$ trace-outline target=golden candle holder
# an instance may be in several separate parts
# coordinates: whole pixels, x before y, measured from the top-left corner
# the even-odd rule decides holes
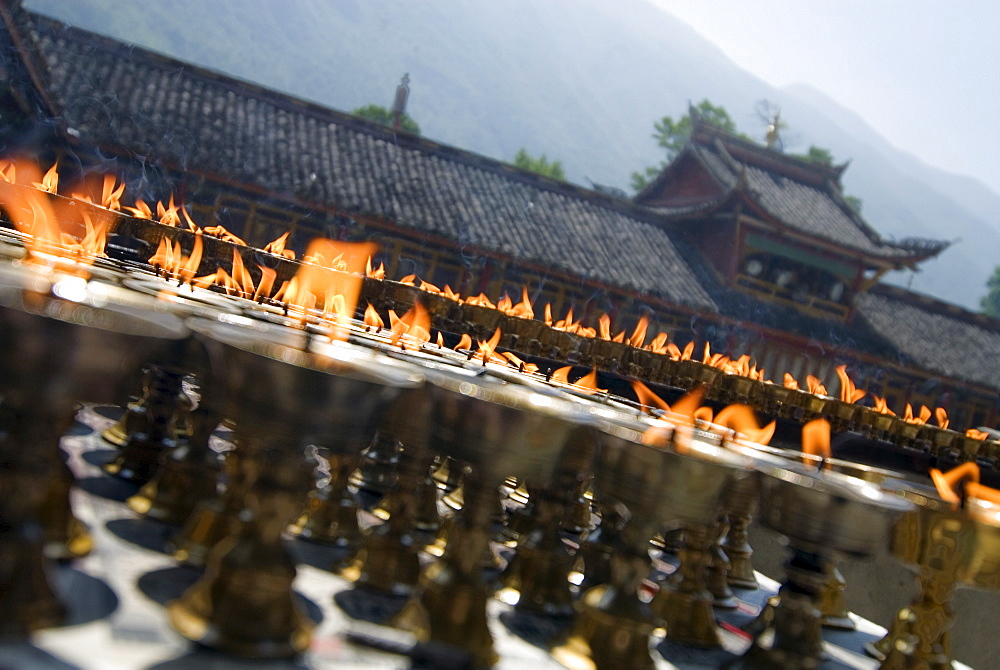
[[[427,370],[432,411],[431,446],[438,453],[469,464],[471,469],[464,482],[464,505],[453,519],[444,556],[424,570],[415,593],[396,619],[396,624],[414,633],[421,640],[449,645],[468,651],[477,667],[489,667],[498,660],[487,624],[486,605],[492,595],[482,576],[483,558],[489,551],[491,520],[498,505],[497,489],[507,475],[548,483],[561,452],[579,443],[578,435],[588,430],[589,415],[554,393],[542,393],[465,370],[441,368]]]
[[[246,469],[240,461],[246,458],[246,451],[234,449],[225,454],[223,461],[223,472],[224,488],[213,495],[195,502],[193,509],[177,534],[165,544],[175,560],[197,568],[204,567],[212,550],[225,538],[237,531],[242,524],[241,515],[247,494]]]
[[[611,558],[624,541],[622,534],[626,521],[623,506],[611,504],[605,505],[598,504],[600,520],[599,526],[587,533],[582,540],[577,555],[577,566],[582,575],[579,585],[581,593],[600,585],[607,584],[611,578]]]
[[[859,417],[859,425],[862,431],[866,436],[876,440],[885,440],[890,437],[890,433],[895,425],[896,417],[891,414],[879,412],[871,408],[866,407],[862,407]]]
[[[619,425],[611,425],[603,435],[595,468],[595,493],[604,505],[622,504],[629,519],[622,532],[623,543],[611,557],[611,582],[586,591],[580,602],[577,619],[565,642],[553,651],[557,659],[570,667],[615,668],[654,668],[649,651],[649,637],[661,622],[638,597],[639,586],[649,571],[648,540],[662,528],[683,527],[695,533],[687,546],[691,552],[685,569],[691,572],[683,588],[661,612],[666,620],[667,634],[673,629],[676,640],[717,643],[712,597],[704,585],[706,529],[714,524],[721,510],[724,492],[733,482],[751,473],[751,459],[703,441],[675,437],[666,448],[643,445],[641,431]],[[693,429],[680,428],[681,435]]]
[[[159,466],[161,456],[177,446],[179,433],[178,426],[185,419],[181,416],[191,410],[190,400],[183,391],[183,378],[185,374],[181,369],[169,366],[151,366],[144,381],[145,392],[141,402],[144,418],[139,427],[127,436],[116,459],[102,466],[105,472],[141,484],[148,482],[155,474]]]
[[[897,416],[887,435],[890,441],[901,447],[918,448],[918,439],[923,428],[922,424],[908,422]]]
[[[848,431],[852,431],[858,428],[860,422],[861,406],[838,399],[834,398],[828,398],[822,410],[822,416],[828,420],[833,433],[839,433]]]
[[[710,559],[706,574],[706,586],[713,598],[713,606],[718,609],[736,609],[739,601],[732,590],[729,580],[729,576],[732,566],[727,554],[723,549],[722,544],[729,531],[727,516],[723,511],[715,525],[714,539],[710,549]]]
[[[790,405],[789,417],[804,423],[824,415],[827,404],[835,399],[798,389],[790,389],[789,399]]]
[[[573,596],[569,579],[575,560],[562,540],[561,530],[568,513],[573,509],[581,482],[589,479],[597,436],[595,432],[580,431],[563,449],[550,482],[542,484],[528,483],[533,511],[532,524],[519,535],[515,554],[501,577],[504,588],[497,595],[504,601],[513,604],[519,610],[554,616],[569,617],[574,613]]]
[[[93,541],[88,527],[74,515],[70,501],[70,491],[74,482],[73,474],[64,460],[60,457],[49,480],[48,488],[40,513],[43,523],[45,557],[56,560],[70,560],[84,557],[92,551]]]
[[[202,400],[236,422],[236,467],[245,497],[239,530],[218,543],[209,556],[205,575],[167,608],[170,624],[186,638],[222,651],[251,658],[288,658],[307,649],[313,624],[304,616],[290,588],[297,572],[281,540],[284,529],[303,505],[312,473],[303,451],[308,444],[323,444],[338,452],[358,454],[386,404],[404,388],[418,386],[420,378],[385,357],[352,345],[316,343],[301,331],[255,324],[241,327],[224,323],[190,322],[211,363],[205,372],[215,392]]]
[[[793,390],[780,384],[763,382],[755,386],[750,404],[762,413],[773,417],[791,419],[794,409],[791,400]]]
[[[348,564],[361,541],[362,536],[358,522],[358,504],[349,488],[351,474],[355,471],[359,456],[349,453],[328,453],[326,457],[330,474],[329,481],[309,494],[305,510],[289,527],[288,531],[302,539],[347,550],[343,563]]]
[[[432,410],[430,403],[431,394],[409,393],[400,397],[388,411],[381,431],[385,434],[383,439],[397,442],[402,445],[397,457],[396,484],[380,502],[378,511],[387,517],[384,523],[371,528],[362,540],[357,556],[341,575],[356,582],[359,587],[394,595],[410,595],[416,586],[420,575],[419,549],[438,527],[436,516],[436,488],[430,480],[430,468],[436,455],[429,446]],[[428,501],[434,507],[433,511],[427,510]]]
[[[138,396],[130,396],[131,400],[126,404],[124,413],[116,422],[101,432],[102,438],[117,448],[121,448],[127,443],[129,436],[143,429],[146,422],[146,413],[142,398],[146,391],[146,379],[150,370],[146,369],[142,371]]]
[[[350,474],[349,483],[359,490],[364,490],[381,496],[385,494],[395,486],[398,474],[397,470],[402,446],[399,440],[393,435],[383,430],[379,430],[370,444],[363,450],[356,470]]]
[[[952,668],[950,632],[956,619],[950,602],[956,588],[1000,590],[1000,505],[969,497],[965,498],[964,509],[955,509],[929,490],[910,486],[896,488],[897,493],[915,506],[892,528],[890,552],[906,566],[917,573],[920,592],[911,604],[898,612],[885,637],[867,647],[869,653],[882,661],[881,669],[924,669],[943,670]]]
[[[172,347],[182,347],[188,331],[172,316],[147,314],[98,299],[85,280],[25,272],[6,271],[0,279],[0,347],[5,353],[0,359],[0,392],[3,396],[3,432],[0,443],[0,525],[5,529],[0,541],[0,638],[20,637],[37,629],[60,623],[65,612],[50,582],[44,548],[46,529],[50,540],[65,545],[55,552],[66,558],[86,548],[71,546],[81,536],[73,531],[74,518],[67,502],[71,476],[60,459],[58,448],[62,430],[72,420],[78,401],[109,402],[121,397],[120,387],[127,375],[148,360],[166,361]],[[56,486],[55,504],[46,505],[46,498]],[[60,294],[73,296],[73,300],[57,298]]]
[[[753,552],[748,539],[748,529],[759,500],[758,478],[754,477],[747,477],[736,482],[730,490],[725,507],[725,519],[728,529],[721,543],[721,548],[729,562],[729,568],[726,576],[729,586],[745,589],[758,589],[758,584],[751,559]]]
[[[183,524],[192,514],[200,501],[212,499],[216,493],[222,471],[222,459],[210,446],[210,438],[220,422],[219,414],[203,405],[191,414],[192,431],[179,445],[164,454],[159,468],[153,478],[141,487],[136,494],[127,499],[126,503],[134,511],[150,518],[177,525]]]
[[[788,461],[777,465],[772,459],[758,461],[761,487],[761,523],[787,538],[793,556],[786,565],[786,579],[779,592],[777,604],[757,621],[755,640],[745,655],[725,667],[744,668],[818,668],[822,656],[820,594],[829,580],[829,566],[834,554],[859,558],[871,556],[887,535],[892,523],[911,507],[909,503],[864,480],[832,471],[823,471]]]
[[[723,374],[717,376],[713,384],[708,388],[707,397],[722,404],[740,403],[745,404],[749,403],[751,396],[759,382],[746,376],[724,372]]]

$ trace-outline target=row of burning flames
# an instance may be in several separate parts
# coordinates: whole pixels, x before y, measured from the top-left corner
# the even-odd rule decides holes
[[[24,234],[31,261],[61,256],[84,266],[103,256],[108,236],[120,212],[175,228],[185,228],[194,236],[190,253],[184,254],[181,243],[164,234],[148,263],[168,278],[203,289],[213,288],[244,299],[280,305],[290,316],[343,326],[354,316],[363,277],[385,280],[384,264],[374,269],[371,260],[377,250],[373,243],[345,243],[319,238],[310,242],[294,276],[275,287],[278,271],[258,264],[256,281],[237,250],[247,244],[221,226],[199,227],[171,195],[167,205],[157,201],[155,210],[139,198],[131,207],[121,205],[126,186],[111,175],[83,179],[59,199],[46,196],[60,193],[57,164],[44,173],[32,161],[0,161],[0,201],[14,226]],[[642,317],[630,334],[624,330],[612,335],[610,315],[600,315],[596,329],[581,324],[570,307],[563,318],[555,319],[547,303],[542,320],[548,327],[583,337],[618,342],[679,361],[696,360],[693,340],[682,349],[662,331],[647,343],[648,318]],[[464,304],[494,309],[514,318],[536,318],[526,286],[518,303],[506,294],[494,303],[486,294],[465,298],[446,285],[442,288],[409,274],[398,282]],[[418,349],[431,341],[431,317],[418,300],[402,317],[388,310],[388,335],[393,345]],[[539,369],[511,352],[497,352],[502,333],[498,328],[491,338],[474,343],[465,333],[455,348],[487,363],[512,367],[529,374]],[[739,375],[767,384],[772,383],[747,353],[735,358],[711,350],[707,341],[699,361],[726,374]],[[233,244],[231,270],[219,266],[213,273],[199,276],[205,235]],[[900,419],[909,424],[925,425],[933,417],[938,427],[948,429],[949,421],[945,409],[923,407],[916,413],[908,402]],[[570,383],[571,365],[546,375],[549,380],[569,385],[585,392],[598,392],[596,370]],[[856,387],[843,364],[835,368],[840,382],[839,400],[854,405],[868,394]],[[804,390],[791,374],[783,374],[782,386],[828,397],[827,387],[815,375],[807,375]],[[265,246],[262,250],[295,261],[295,251],[286,248],[287,232]],[[382,331],[387,326],[371,303],[364,312],[364,326]],[[873,411],[896,416],[883,398],[872,394]],[[965,436],[985,441],[989,434],[969,428]],[[440,332],[436,344],[445,346]]]

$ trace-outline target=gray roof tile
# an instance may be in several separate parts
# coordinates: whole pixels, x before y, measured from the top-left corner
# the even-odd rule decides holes
[[[263,188],[364,215],[384,217],[413,230],[437,234],[458,242],[571,273],[627,290],[641,291],[701,310],[717,310],[666,232],[656,225],[664,215],[567,185],[552,182],[487,159],[423,140],[401,136],[353,118],[166,58],[36,17],[42,53],[49,69],[51,89],[62,105],[67,126],[75,128],[84,143],[115,147],[206,173],[235,177]]]
[[[970,381],[994,389],[1000,389],[1000,321],[976,323],[976,317],[949,313],[959,309],[928,299],[919,302],[917,297],[901,290],[884,288],[855,297],[856,313],[902,353],[927,370],[949,377]]]

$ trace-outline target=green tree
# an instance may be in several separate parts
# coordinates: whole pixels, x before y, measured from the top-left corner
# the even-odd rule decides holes
[[[549,161],[545,154],[538,157],[533,157],[527,152],[525,148],[521,148],[514,157],[513,163],[516,167],[534,172],[561,181],[565,181],[565,172],[560,160]]]
[[[834,159],[832,153],[829,149],[823,148],[815,145],[811,145],[805,154],[797,154],[796,157],[815,163],[830,167],[833,166]]]
[[[636,191],[640,191],[648,185],[684,147],[690,137],[693,126],[690,112],[675,120],[667,115],[653,124],[655,131],[652,136],[666,153],[666,159],[658,165],[645,168],[642,172],[633,172],[631,176],[631,186]],[[724,107],[715,105],[706,99],[704,99],[693,107],[696,114],[704,121],[732,134],[739,134],[734,121]]]
[[[983,313],[996,318],[1000,318],[1000,266],[997,266],[992,275],[987,282],[987,294],[981,299],[980,304]]]
[[[392,111],[384,107],[375,104],[372,104],[353,110],[352,114],[370,121],[393,127],[393,116]],[[420,127],[407,113],[403,113],[400,124],[403,131],[416,135],[420,135]]]

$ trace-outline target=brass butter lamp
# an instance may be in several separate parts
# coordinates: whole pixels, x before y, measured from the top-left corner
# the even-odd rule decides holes
[[[168,360],[172,349],[183,349],[188,332],[180,321],[168,315],[156,315],[104,302],[84,279],[5,268],[0,277],[0,347],[5,353],[0,359],[0,392],[2,396],[3,432],[0,438],[0,525],[5,529],[0,538],[0,637],[16,636],[60,622],[65,612],[49,580],[49,567],[43,556],[41,529],[53,522],[65,525],[75,519],[68,503],[69,473],[59,458],[58,445],[63,430],[73,418],[78,401],[111,402],[120,398],[121,383],[144,363],[153,359]],[[47,483],[61,479],[61,504],[46,507]],[[67,540],[80,542],[83,529],[77,528],[64,535]],[[69,555],[76,553],[71,545],[65,549]]]
[[[235,421],[236,460],[234,468],[245,498],[239,526],[210,552],[204,576],[167,607],[170,624],[186,638],[225,652],[252,658],[290,658],[308,648],[312,625],[301,610],[291,590],[297,569],[282,543],[282,532],[303,506],[312,475],[304,453],[306,445],[321,444],[334,451],[357,454],[373,433],[381,412],[397,394],[418,388],[421,378],[368,351],[343,343],[318,343],[300,331],[241,320],[226,322],[191,322],[198,341],[204,346],[210,364],[204,375],[215,381],[203,401]]]

